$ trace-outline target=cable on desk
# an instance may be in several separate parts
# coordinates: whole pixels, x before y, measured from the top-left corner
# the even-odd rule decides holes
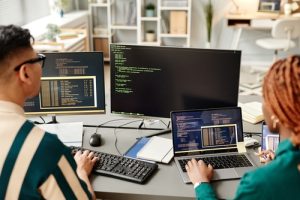
[[[262,133],[256,132],[244,132],[243,135],[244,133],[244,137],[252,137],[254,135],[260,137],[262,137]]]
[[[144,124],[145,126],[144,121],[146,120],[142,119],[142,121],[138,127],[138,129],[141,129]]]
[[[41,120],[42,120],[44,124],[46,123],[43,117],[41,116],[39,116]]]
[[[131,119],[120,118],[119,119],[115,119],[104,122],[101,124],[97,125],[97,127],[95,133],[98,133],[98,129],[102,126],[111,122],[118,121],[126,120],[130,120]]]
[[[118,153],[118,154],[122,156],[122,154],[118,148],[117,143],[118,141],[116,132],[117,128],[119,128],[129,124],[142,121],[141,118],[140,120],[136,120],[129,122],[126,123],[114,128],[115,142],[114,144],[116,149]],[[136,129],[139,130],[139,128]]]
[[[145,122],[145,119],[141,119],[142,121],[138,128],[141,129],[142,127],[147,128],[144,122]],[[168,128],[169,124],[167,125],[163,120],[159,119],[157,119],[158,121],[164,124],[164,127],[165,125],[168,129],[169,127]],[[169,123],[170,123],[170,122],[169,121]]]
[[[41,118],[43,122],[35,121],[32,122],[35,124],[46,124],[46,123],[43,117],[41,116],[39,116],[40,120]]]
[[[159,119],[159,121],[160,121],[168,128],[169,128],[170,120],[168,124],[166,124],[163,120]]]

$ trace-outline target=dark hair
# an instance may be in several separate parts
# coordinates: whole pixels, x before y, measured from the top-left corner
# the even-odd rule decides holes
[[[4,60],[10,53],[21,49],[27,48],[31,48],[31,45],[34,40],[33,36],[30,33],[28,29],[24,29],[18,26],[13,25],[9,25],[5,26],[1,25],[0,28],[0,61]]]
[[[278,119],[281,123],[292,130],[296,132],[300,132],[300,56],[295,55],[278,61],[274,63],[267,74],[264,79],[263,91],[263,95],[265,104]]]

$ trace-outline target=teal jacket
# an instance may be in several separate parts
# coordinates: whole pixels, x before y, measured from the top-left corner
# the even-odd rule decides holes
[[[300,172],[297,165],[300,165],[300,149],[293,146],[290,140],[283,140],[280,144],[276,152],[276,156],[274,160],[268,164],[253,171],[246,173],[242,178],[234,199],[256,200],[263,199],[261,200],[272,199],[277,200],[288,199],[300,199]],[[196,200],[202,200],[217,199],[214,191],[209,183],[203,183],[195,188],[196,196]]]

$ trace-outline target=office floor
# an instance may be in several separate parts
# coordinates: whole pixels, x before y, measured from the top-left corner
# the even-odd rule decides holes
[[[267,70],[266,68],[262,70],[253,69],[253,68],[247,66],[243,66],[241,67],[240,80],[240,85],[239,89],[240,95],[257,95],[261,96],[262,94],[262,85],[263,79],[265,75]]]

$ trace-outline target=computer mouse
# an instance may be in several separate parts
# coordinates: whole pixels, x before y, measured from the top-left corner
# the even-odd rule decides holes
[[[97,147],[101,145],[101,135],[99,134],[93,133],[95,134],[91,135],[89,142],[90,145],[94,147]]]
[[[259,142],[255,139],[251,137],[245,137],[244,139],[244,143],[245,147],[251,147],[259,145]]]

